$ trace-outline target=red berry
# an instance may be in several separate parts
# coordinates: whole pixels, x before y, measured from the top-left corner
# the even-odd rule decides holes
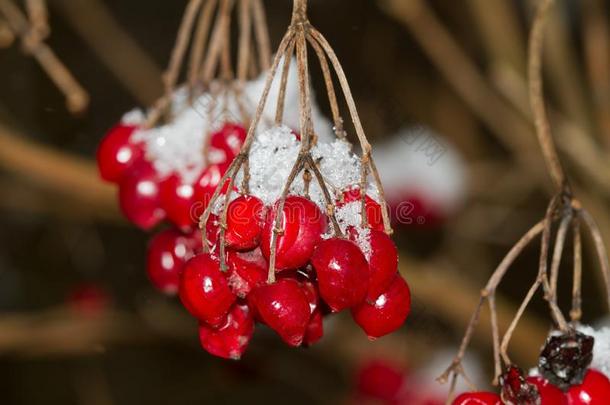
[[[304,337],[310,317],[310,309],[306,295],[297,281],[292,279],[279,279],[274,283],[261,286],[253,290],[251,294],[252,299],[251,301],[256,308],[257,315],[261,318],[263,322],[276,331],[285,342],[292,346],[299,346],[303,341]]]
[[[184,306],[195,317],[213,327],[221,325],[230,308],[236,299],[236,297],[232,292],[225,277],[220,270],[218,259],[208,254],[200,254],[190,259],[185,265],[181,277],[179,291],[179,295]]]
[[[138,127],[119,124],[113,128],[105,135],[100,144],[97,151],[97,161],[100,174],[104,180],[112,182],[119,182],[128,170],[132,167],[134,163],[141,159],[144,154],[142,146],[130,141],[131,136]]]
[[[136,225],[145,230],[151,229],[163,220],[165,216],[165,212],[160,205],[159,181],[157,173],[154,168],[150,163],[141,160],[137,165],[133,166],[129,173],[124,176],[120,183],[119,196],[119,201],[121,209],[126,218]]]
[[[303,342],[304,345],[310,346],[318,342],[322,338],[323,334],[323,317],[321,311],[318,309],[313,312],[307,325],[307,327]]]
[[[76,286],[71,290],[66,299],[67,305],[73,310],[83,316],[92,317],[98,316],[104,313],[112,304],[112,299],[109,293],[104,288],[97,284],[82,283]]]
[[[195,203],[195,192],[193,184],[184,183],[179,175],[173,175],[160,183],[160,194],[161,206],[165,211],[169,220],[178,227],[184,230],[190,229],[197,222],[198,218],[193,210],[196,208]]]
[[[607,405],[610,400],[610,380],[603,374],[593,369],[589,369],[586,374],[582,384],[573,386],[569,389],[566,395],[568,405]]]
[[[320,293],[322,298],[335,313],[363,302],[368,288],[368,279],[369,273],[368,264],[363,254],[355,243],[344,239],[332,238],[319,243],[310,260],[317,274]]]
[[[199,218],[204,212],[209,202],[224,174],[224,170],[221,166],[213,164],[208,166],[201,175],[194,185],[194,197],[195,205],[192,211],[195,218]]]
[[[352,309],[352,315],[355,321],[366,333],[371,338],[375,338],[383,336],[392,332],[399,328],[405,321],[410,311],[411,300],[409,287],[403,278],[397,274],[389,288],[385,293],[381,295],[372,303],[364,302]]]
[[[196,247],[195,240],[173,229],[168,229],[157,234],[149,241],[147,256],[147,274],[153,285],[164,293],[172,295],[178,292],[180,280],[180,274],[185,263],[189,259],[194,255],[194,250]]]
[[[370,250],[367,255],[370,273],[369,280],[369,287],[367,296],[367,300],[371,302],[388,289],[394,278],[397,272],[398,264],[398,252],[396,246],[392,240],[385,232],[371,229],[367,239],[370,246]],[[355,228],[350,229],[350,239],[355,240],[359,236],[355,236],[359,231]]]
[[[227,316],[223,325],[218,328],[213,328],[206,324],[202,323],[199,329],[200,341],[203,348],[211,354],[223,358],[228,359],[239,360],[246,350],[254,331],[254,322],[248,307],[244,305],[235,304]]]
[[[526,379],[527,383],[531,384],[537,387],[540,397],[541,401],[540,405],[568,405],[567,399],[565,397],[563,392],[557,387],[553,385],[543,378],[541,377],[528,377]]]
[[[266,212],[264,204],[259,198],[252,196],[244,195],[237,198],[230,203],[227,209],[227,226],[225,234],[225,240],[228,248],[239,250],[251,250],[259,245],[261,235],[265,222],[265,218]]]
[[[210,137],[210,148],[209,152],[212,162],[222,161],[223,156],[214,156],[217,155],[224,154],[224,160],[228,162],[232,161],[238,154],[247,136],[247,132],[245,128],[238,124],[228,123],[223,126],[222,129],[214,133]]]
[[[277,236],[275,269],[279,271],[289,269],[294,269],[304,266],[308,262],[326,227],[326,218],[316,204],[305,198],[297,196],[288,196],[285,201],[280,222],[283,233]],[[279,200],[268,216],[262,235],[261,248],[264,256],[269,260],[271,251],[271,242]]]
[[[384,361],[374,360],[365,365],[359,370],[357,378],[357,388],[359,393],[365,396],[378,399],[389,402],[394,402],[404,389],[405,381],[405,373],[393,365],[391,365]]]
[[[266,282],[268,274],[268,265],[259,248],[249,252],[229,252],[227,261],[230,269],[230,274],[228,279],[231,289],[238,297],[243,298],[247,296],[253,288],[258,287]]]
[[[367,216],[367,220],[369,227],[376,230],[383,231],[384,229],[383,219],[381,205],[367,195],[365,197],[365,208]],[[343,192],[343,201],[338,201],[337,206],[339,208],[348,203],[357,202],[361,202],[361,194],[359,188],[352,188]]]
[[[452,405],[502,405],[502,402],[500,396],[494,393],[488,392],[471,392],[462,394],[453,401]]]

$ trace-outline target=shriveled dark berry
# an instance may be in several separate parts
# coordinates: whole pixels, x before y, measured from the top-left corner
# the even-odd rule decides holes
[[[501,386],[501,396],[502,400],[505,405],[540,405],[540,396],[536,386],[527,382],[522,370],[515,366],[509,366],[500,378]]]
[[[592,361],[593,354],[594,338],[576,331],[571,331],[564,334],[549,336],[539,358],[539,369],[542,375],[551,383],[566,392],[571,386],[581,384],[588,368]]]

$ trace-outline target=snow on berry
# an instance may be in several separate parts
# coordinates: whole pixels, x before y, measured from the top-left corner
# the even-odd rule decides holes
[[[595,342],[593,348],[593,359],[591,364],[591,368],[595,369],[605,374],[610,379],[610,327],[603,327],[598,329],[588,326],[580,326],[577,330],[594,338]]]
[[[392,209],[396,223],[405,225],[421,222],[437,222],[449,216],[459,208],[465,196],[467,184],[467,174],[463,160],[453,146],[429,129],[424,128],[402,129],[390,141],[375,146],[373,153],[384,187],[387,200]]]

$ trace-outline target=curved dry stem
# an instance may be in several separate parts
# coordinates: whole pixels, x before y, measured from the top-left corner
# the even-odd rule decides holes
[[[291,66],[291,60],[295,50],[296,43],[296,39],[293,39],[288,46],[284,55],[284,62],[280,84],[277,104],[276,109],[275,124],[280,125],[283,120],[285,103],[286,95],[287,83]]]
[[[535,17],[531,30],[529,40],[529,59],[528,68],[530,101],[537,135],[549,172],[558,191],[568,187],[567,178],[560,162],[552,136],[550,126],[546,112],[544,99],[541,67],[542,63],[542,50],[545,18],[549,8],[554,0],[542,0]]]
[[[566,239],[568,228],[572,220],[572,215],[571,211],[565,215],[560,224],[556,237],[551,266],[550,279],[550,291],[549,298],[557,307],[557,289],[558,285],[559,269]]]
[[[252,4],[252,8],[254,20],[254,26],[259,58],[259,63],[260,71],[263,72],[268,70],[270,66],[270,62],[272,59],[271,50],[268,31],[268,27],[264,10],[261,0],[253,0]]]
[[[600,267],[606,284],[607,298],[609,309],[610,307],[610,266],[608,260],[608,254],[599,228],[596,222],[589,212],[584,209],[580,211],[580,215],[590,233],[594,243]]]
[[[250,12],[251,8],[251,0],[241,0],[239,6],[240,26],[239,49],[238,54],[237,77],[240,82],[245,82],[247,78],[249,66],[251,33],[252,20],[252,16]]]
[[[204,53],[205,53],[206,45],[210,31],[211,24],[214,10],[217,4],[218,0],[207,0],[200,14],[200,17],[195,31],[191,54],[189,65],[188,80],[189,86],[192,92],[198,80]]]

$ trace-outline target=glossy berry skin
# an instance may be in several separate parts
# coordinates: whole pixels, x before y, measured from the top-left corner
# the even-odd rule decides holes
[[[280,222],[283,233],[277,236],[275,267],[277,271],[299,268],[307,264],[326,227],[326,217],[319,209],[316,204],[305,198],[297,196],[288,196],[285,201]],[[271,254],[271,243],[279,202],[278,201],[267,217],[261,240],[261,250],[268,261]]]
[[[228,279],[229,284],[234,294],[241,298],[245,298],[254,288],[264,284],[266,282],[268,274],[268,265],[259,248],[249,252],[229,252],[227,262],[230,272]]]
[[[195,190],[193,185],[184,182],[179,175],[173,175],[160,183],[160,196],[161,206],[166,213],[169,220],[180,229],[187,231],[194,227],[198,219],[194,211],[195,207]]]
[[[246,350],[254,331],[254,321],[249,309],[246,305],[235,304],[227,316],[224,323],[219,328],[213,328],[203,322],[199,328],[200,341],[203,348],[212,355],[226,359],[239,360]]]
[[[588,370],[582,383],[571,387],[566,394],[567,402],[568,405],[607,405],[610,401],[610,381],[604,374],[592,369]]]
[[[190,259],[185,265],[183,269],[180,282],[179,293],[180,299],[187,310],[196,318],[212,327],[217,327],[222,325],[229,310],[237,298],[232,292],[224,275],[220,270],[219,262],[217,258],[207,254],[200,254]]]
[[[452,405],[502,405],[502,402],[500,396],[494,393],[488,392],[471,392],[462,394],[453,401]]]
[[[304,345],[309,346],[313,345],[319,341],[322,337],[324,332],[323,323],[323,316],[320,310],[318,309],[313,312],[307,325],[307,327],[303,342]]]
[[[367,221],[370,228],[380,231],[384,230],[383,218],[382,213],[381,205],[367,195],[365,197],[365,205],[367,217]],[[361,194],[359,188],[352,188],[352,189],[344,191],[342,201],[337,202],[337,207],[340,207],[348,203],[356,202],[360,203],[361,199]]]
[[[223,160],[230,163],[238,154],[244,142],[247,135],[246,129],[242,125],[231,123],[227,123],[218,131],[211,134],[210,139],[209,157],[212,162],[222,162]]]
[[[553,385],[543,378],[541,377],[528,377],[526,380],[528,383],[534,385],[538,390],[540,397],[541,402],[540,405],[568,405],[567,399],[562,391],[557,387]]]
[[[288,344],[295,347],[302,344],[310,318],[310,307],[306,296],[298,282],[292,279],[280,279],[272,284],[266,284],[255,289],[250,293],[251,303],[255,306],[257,316],[267,325],[278,333],[283,340]]]
[[[392,240],[385,232],[371,229],[368,237],[368,241],[370,245],[370,252],[367,258],[369,265],[369,286],[367,296],[367,301],[372,302],[380,295],[387,290],[397,273],[398,263],[398,252],[396,246]],[[358,231],[355,228],[350,231],[350,239],[354,240],[355,235]]]
[[[161,206],[159,180],[156,170],[147,162],[141,160],[138,164],[133,166],[129,173],[124,176],[119,185],[119,203],[122,211],[126,218],[137,226],[145,230],[149,230],[161,222],[165,217],[165,213]]]
[[[106,181],[118,183],[132,166],[141,159],[144,154],[142,145],[134,143],[130,141],[131,136],[137,127],[128,125],[118,124],[107,133],[102,140],[97,150],[97,162],[100,175]]]
[[[193,208],[191,209],[191,213],[195,218],[199,218],[204,212],[223,176],[225,171],[226,170],[219,165],[213,164],[207,167],[193,186],[194,188],[194,200],[195,202]]]
[[[334,312],[349,308],[361,303],[365,298],[368,288],[369,268],[365,257],[357,245],[353,242],[345,239],[333,238],[320,242],[316,248],[311,258],[311,263],[317,273],[320,295]]]
[[[149,242],[147,254],[147,273],[150,280],[155,287],[166,294],[173,295],[178,292],[181,271],[186,261],[193,256],[196,243],[194,239],[189,237],[174,229],[167,229],[154,236]]]
[[[403,278],[398,273],[387,291],[381,295],[372,303],[364,302],[352,309],[352,316],[356,323],[364,330],[368,337],[372,339],[380,337],[390,333],[398,329],[405,321],[410,311],[411,299],[409,287]]]
[[[225,234],[225,241],[229,249],[240,250],[249,250],[259,246],[262,231],[265,223],[266,210],[263,202],[257,197],[246,195],[241,195],[230,203],[227,209],[227,228]]]

